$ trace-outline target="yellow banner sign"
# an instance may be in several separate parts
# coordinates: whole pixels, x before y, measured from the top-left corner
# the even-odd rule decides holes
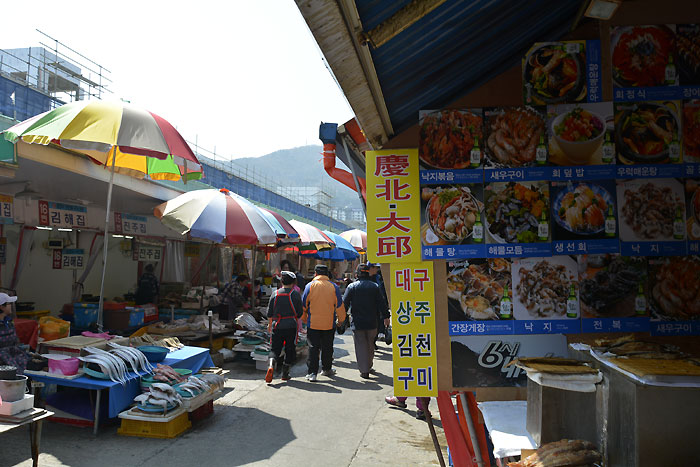
[[[366,151],[367,208],[367,253],[370,261],[380,263],[417,262],[421,261],[419,165],[417,148],[396,150]]]
[[[429,262],[391,264],[391,302],[392,318],[394,395],[399,396],[437,397],[437,370],[435,308],[435,301],[433,279],[433,263]]]

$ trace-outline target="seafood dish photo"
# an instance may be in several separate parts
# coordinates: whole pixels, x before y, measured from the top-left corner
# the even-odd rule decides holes
[[[679,153],[679,124],[676,114],[669,106],[650,102],[627,105],[623,104],[616,104],[615,132],[617,148],[624,161],[648,163],[667,163],[672,155],[669,150],[672,144],[676,145],[675,150]],[[675,157],[679,159],[679,154]]]
[[[585,97],[584,86],[584,45],[577,43],[557,43],[536,44],[535,48],[526,58],[523,70],[526,102],[542,103],[546,104],[580,100]]]
[[[575,286],[575,277],[572,271],[575,271],[575,264],[570,267],[562,263],[568,259],[573,262],[568,256],[549,259],[542,259],[533,264],[533,259],[515,261],[513,267],[515,283],[517,273],[517,284],[515,288],[518,301],[524,306],[530,317],[541,318],[564,317],[567,311],[567,299],[570,293],[570,287],[573,282]]]
[[[514,108],[492,109],[486,112],[485,136],[486,140],[485,149],[491,163],[497,167],[523,167],[535,164],[537,147],[545,132],[545,123],[542,114],[531,107],[516,107]]]
[[[457,302],[468,320],[499,320],[500,303],[504,293],[504,287],[509,287],[509,295],[512,295],[511,285],[510,262],[502,257],[486,260],[477,260],[458,266],[448,272],[447,280],[448,284],[448,298]]]
[[[440,111],[431,111],[424,115],[419,123],[420,130],[419,139],[419,156],[422,163],[429,168],[438,169],[465,169],[470,167],[470,158],[471,150],[482,145],[483,120],[480,111],[458,110],[444,110]]]
[[[476,199],[468,186],[440,186],[436,187],[422,187],[421,198],[427,201],[425,216],[430,228],[436,236],[447,242],[458,243],[463,241],[472,234],[473,227],[483,207],[483,203]]]
[[[505,183],[497,182],[489,184],[485,190],[486,222],[488,231],[495,240],[500,243],[531,243],[546,240],[538,239],[538,226],[544,213],[545,218],[549,219],[549,188],[546,182],[509,182]]]
[[[553,206],[554,218],[561,227],[573,233],[580,234],[596,234],[605,229],[605,220],[608,209],[613,203],[613,199],[610,193],[600,185],[586,182],[576,184],[568,183],[566,187],[559,192],[554,201]]]
[[[640,285],[645,283],[646,277],[646,263],[643,258],[624,257],[619,255],[602,255],[603,261],[599,268],[590,268],[581,279],[579,285],[581,308],[588,314],[594,316],[630,316],[635,314],[634,300]]]
[[[621,235],[625,241],[644,240],[673,240],[673,225],[675,216],[678,209],[684,212],[683,200],[679,194],[683,192],[679,183],[672,179],[657,179],[653,181],[644,182],[636,181],[618,182],[618,204],[622,204],[620,220],[621,220]],[[632,231],[626,232],[626,228]]]
[[[659,260],[650,261],[650,276],[653,282],[651,289],[651,308],[660,319],[676,319],[681,320],[700,319],[700,259],[696,256],[670,257]]]
[[[676,52],[678,59],[678,63],[680,78],[680,84],[685,85],[696,84],[700,84],[700,25],[696,24],[690,25],[676,25]]]
[[[684,160],[688,162],[700,162],[700,100],[683,101],[683,125],[682,123],[683,133]]]
[[[619,87],[647,87],[677,84],[677,75],[673,66],[668,66],[673,64],[674,32],[665,25],[652,25],[650,26],[629,26],[613,28],[611,35],[613,78],[614,84]]]

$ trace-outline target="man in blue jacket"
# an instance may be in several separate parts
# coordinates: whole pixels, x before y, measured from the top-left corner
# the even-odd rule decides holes
[[[345,308],[349,311],[351,318],[351,327],[353,331],[356,357],[361,378],[369,379],[370,373],[374,373],[373,367],[374,349],[374,341],[377,334],[377,325],[381,320],[386,327],[389,323],[389,314],[386,301],[379,287],[370,277],[370,267],[366,264],[358,266],[358,280],[347,287],[343,298]]]

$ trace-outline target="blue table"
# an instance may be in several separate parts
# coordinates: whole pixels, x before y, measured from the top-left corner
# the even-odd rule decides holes
[[[98,431],[99,411],[102,390],[108,390],[108,418],[114,418],[132,403],[134,398],[140,393],[140,377],[147,372],[139,372],[137,377],[135,372],[129,372],[127,384],[123,386],[118,382],[98,379],[87,376],[83,376],[73,379],[58,378],[49,376],[27,374],[31,379],[48,384],[55,384],[59,386],[74,387],[97,391],[94,415],[94,434]],[[207,348],[185,346],[179,350],[169,353],[167,358],[161,363],[176,368],[190,369],[195,373],[204,367],[213,367],[214,365]]]

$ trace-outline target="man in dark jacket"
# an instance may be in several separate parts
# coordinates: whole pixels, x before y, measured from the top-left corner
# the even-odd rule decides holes
[[[368,379],[370,373],[374,373],[372,368],[374,355],[374,340],[377,333],[377,323],[381,320],[386,327],[389,323],[389,314],[386,302],[378,285],[370,279],[369,268],[366,264],[360,266],[358,270],[358,280],[347,287],[343,298],[344,305],[351,315],[351,326],[354,336],[354,343],[357,363],[361,378]]]
[[[298,291],[293,290],[296,278],[294,273],[282,270],[281,277],[283,288],[276,290],[269,300],[267,317],[272,323],[271,350],[272,355],[265,379],[266,383],[272,383],[275,366],[282,363],[282,380],[290,380],[289,369],[296,359],[297,321],[302,315],[303,309],[301,296]],[[281,354],[284,347],[284,355]]]
[[[152,264],[148,264],[144,267],[145,271],[139,279],[137,290],[135,296],[135,302],[137,305],[153,303],[157,303],[159,292],[159,284],[158,280],[154,274],[154,267]]]

